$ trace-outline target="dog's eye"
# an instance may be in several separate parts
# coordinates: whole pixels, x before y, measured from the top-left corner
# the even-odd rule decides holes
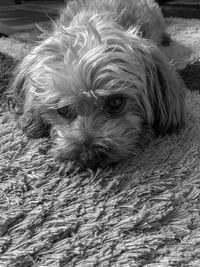
[[[106,101],[106,109],[108,113],[113,114],[117,114],[121,112],[124,108],[126,103],[126,98],[125,98],[121,96],[116,96],[114,97],[109,97]]]
[[[74,119],[76,116],[75,112],[74,112],[70,106],[66,106],[64,107],[58,108],[57,110],[60,115],[65,118],[70,119]]]

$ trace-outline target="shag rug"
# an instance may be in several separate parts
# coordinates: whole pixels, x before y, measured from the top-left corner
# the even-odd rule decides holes
[[[127,162],[95,172],[89,170],[81,171],[71,162],[65,164],[57,162],[48,154],[50,143],[49,139],[27,139],[17,127],[14,119],[9,113],[5,104],[4,93],[7,89],[15,63],[25,55],[36,38],[33,34],[20,34],[7,38],[0,38],[0,190],[0,267],[37,267],[55,267],[62,266],[91,267],[96,266],[105,267],[109,266],[156,267],[178,266],[187,267],[200,267],[200,163],[199,159],[200,145],[199,129],[200,125],[200,20],[167,18],[167,26],[174,42],[165,51],[177,66],[188,88],[186,100],[187,113],[186,126],[178,135],[174,134],[152,141],[137,158],[132,158]]]

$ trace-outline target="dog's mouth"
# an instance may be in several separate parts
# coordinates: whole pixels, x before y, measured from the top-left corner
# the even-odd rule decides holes
[[[103,168],[112,162],[111,158],[110,157],[106,151],[97,151],[99,150],[93,151],[88,150],[86,151],[81,151],[77,156],[75,160],[78,165],[82,168],[86,169],[87,168],[92,169]]]

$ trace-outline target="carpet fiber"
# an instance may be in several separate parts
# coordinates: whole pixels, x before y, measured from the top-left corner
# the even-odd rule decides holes
[[[177,66],[188,87],[186,102],[187,111],[186,126],[178,135],[172,135],[157,139],[150,143],[139,157],[131,159],[127,162],[94,173],[88,170],[80,172],[71,162],[66,164],[56,163],[48,153],[51,144],[49,139],[27,139],[16,126],[14,118],[8,113],[3,95],[7,88],[13,67],[29,48],[30,36],[17,36],[0,39],[0,94],[1,98],[0,119],[0,267],[48,267],[69,266],[84,267],[101,266],[164,267],[171,266],[200,267],[200,164],[199,160],[200,144],[199,130],[200,124],[200,64],[198,60],[200,56],[200,20],[171,19],[167,20],[169,32],[174,40],[170,48],[165,51]]]

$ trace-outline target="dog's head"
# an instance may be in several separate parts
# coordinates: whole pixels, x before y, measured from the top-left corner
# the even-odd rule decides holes
[[[55,143],[52,150],[57,158],[64,160],[74,160],[88,167],[102,166],[125,159],[138,153],[139,147],[155,135],[162,135],[177,130],[184,124],[184,87],[177,74],[169,65],[165,57],[152,42],[142,38],[136,29],[123,30],[120,26],[113,22],[103,20],[99,17],[95,17],[85,26],[75,26],[67,28],[60,28],[27,55],[18,68],[13,86],[17,97],[23,99],[19,103],[23,104],[22,127],[33,136],[44,133],[47,127]]]

